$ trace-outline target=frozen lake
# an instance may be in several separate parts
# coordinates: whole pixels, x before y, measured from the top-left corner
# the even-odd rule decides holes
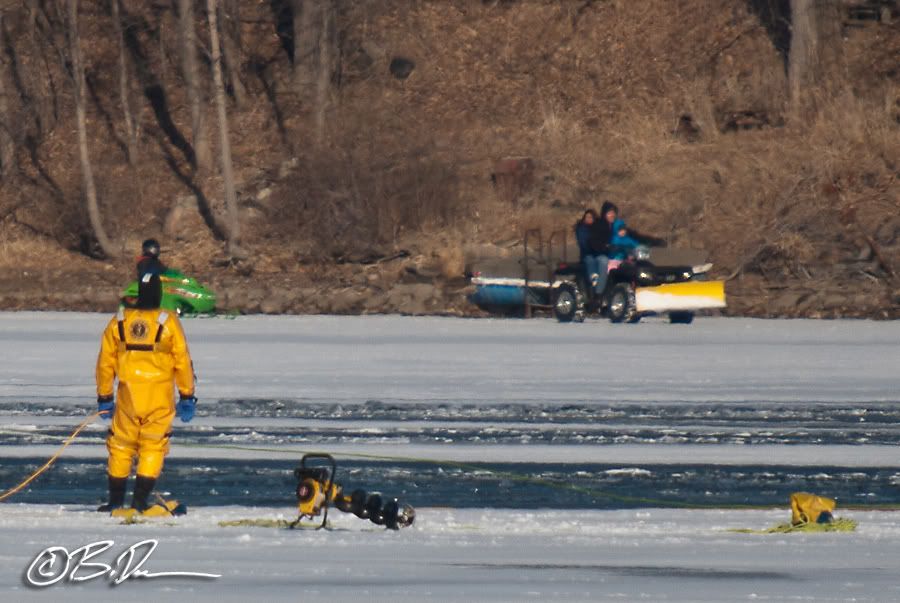
[[[899,514],[895,512],[845,511],[861,523],[855,534],[753,536],[728,533],[728,527],[766,527],[788,519],[787,496],[796,489],[837,497],[841,506],[900,504],[900,378],[900,323],[860,321],[779,321],[701,318],[688,327],[650,320],[636,325],[612,325],[602,320],[567,326],[547,321],[374,317],[252,317],[187,320],[185,325],[198,377],[199,416],[187,426],[175,421],[172,454],[159,486],[190,505],[191,513],[169,525],[123,526],[85,510],[104,497],[105,423],[92,424],[53,469],[0,509],[0,593],[16,599],[93,600],[108,587],[96,582],[32,592],[23,585],[22,572],[40,549],[53,545],[73,547],[109,537],[123,548],[145,538],[159,538],[159,570],[219,571],[224,577],[214,581],[164,580],[123,584],[114,590],[118,599],[135,600],[161,594],[203,600],[303,600],[317,595],[337,600],[599,600],[897,600]],[[12,486],[45,460],[95,405],[93,374],[100,334],[109,316],[71,313],[0,313],[0,490]],[[416,527],[388,535],[351,516],[334,517],[339,531],[320,533],[217,527],[219,518],[294,516],[292,469],[304,450],[335,453],[345,485],[380,490],[421,507]],[[779,505],[779,511],[714,510],[714,506]],[[695,510],[661,509],[667,504],[701,507]]]

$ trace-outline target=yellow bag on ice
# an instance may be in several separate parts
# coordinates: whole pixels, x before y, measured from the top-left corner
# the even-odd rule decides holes
[[[791,501],[792,519],[791,523],[782,524],[766,529],[732,529],[731,532],[750,534],[781,534],[797,532],[854,532],[858,524],[854,520],[843,518],[836,518],[832,515],[837,503],[833,500],[810,493],[799,492],[791,494]]]
[[[795,525],[807,523],[830,523],[833,519],[833,512],[836,506],[836,502],[832,499],[819,496],[814,494],[802,492],[791,493],[792,524]]]

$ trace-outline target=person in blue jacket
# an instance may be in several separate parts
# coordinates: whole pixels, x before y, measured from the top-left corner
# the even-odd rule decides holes
[[[619,208],[610,202],[605,202],[601,216],[604,222],[610,224],[609,243],[609,258],[623,261],[637,246],[656,247],[666,247],[666,241],[662,239],[640,233],[628,227],[623,219],[619,217]]]
[[[613,222],[610,246],[610,258],[622,260],[626,258],[629,252],[641,245],[640,241],[633,237],[631,233],[628,229],[624,220],[617,217]]]

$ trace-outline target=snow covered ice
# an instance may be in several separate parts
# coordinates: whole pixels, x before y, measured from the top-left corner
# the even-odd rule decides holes
[[[415,527],[397,533],[374,531],[352,516],[335,517],[335,526],[350,531],[288,532],[265,528],[218,528],[222,519],[277,516],[272,511],[237,507],[195,508],[189,515],[170,522],[177,527],[150,525],[119,526],[109,518],[97,518],[91,511],[48,505],[8,505],[0,519],[4,537],[1,577],[9,600],[95,600],[114,595],[118,601],[147,601],[154,593],[166,600],[234,601],[261,600],[303,601],[321,597],[331,600],[421,601],[434,599],[455,601],[600,600],[698,601],[797,600],[897,600],[900,595],[897,579],[900,533],[892,513],[850,513],[861,523],[858,533],[766,536],[734,534],[727,529],[767,525],[784,520],[782,511],[693,511],[649,510],[597,512],[423,509]],[[214,582],[179,579],[123,583],[112,590],[101,581],[30,591],[19,580],[23,568],[49,541],[72,548],[103,538],[129,545],[146,538],[159,539],[159,547],[147,564],[148,571],[185,570],[223,574]]]
[[[5,600],[218,600],[437,600],[500,601],[545,600],[900,600],[900,525],[897,512],[841,510],[841,503],[897,503],[900,333],[900,324],[863,321],[778,321],[700,318],[690,327],[664,323],[563,325],[547,320],[473,320],[390,317],[244,317],[233,320],[187,320],[185,325],[198,375],[199,416],[187,426],[176,421],[170,464],[160,483],[190,504],[189,516],[130,527],[88,511],[104,494],[105,423],[96,422],[66,452],[61,463],[0,509],[0,596]],[[47,457],[94,405],[93,368],[106,315],[62,313],[0,313],[0,490],[12,486]],[[289,470],[300,448],[337,452],[346,481],[384,479],[384,493],[417,482],[401,494],[421,504],[414,527],[392,534],[351,516],[332,515],[335,532],[218,527],[222,519],[295,517]],[[160,541],[147,570],[220,572],[217,581],[166,579],[127,582],[110,590],[105,580],[33,590],[24,585],[23,572],[39,551],[54,544],[72,549],[101,539],[115,540],[114,553],[148,537]],[[753,535],[731,533],[729,528],[763,528],[788,520],[786,489],[797,483],[839,498],[838,514],[860,521],[856,533]],[[732,490],[730,499],[783,506],[776,510],[660,509],[568,493],[557,486],[568,478],[588,488],[633,495],[650,488],[656,498],[716,502],[715,486]],[[467,470],[353,459],[355,453],[499,465],[550,484],[506,482]],[[203,447],[220,443],[257,450]]]
[[[599,320],[580,325],[562,325],[550,320],[466,320],[443,318],[313,316],[309,317],[243,317],[233,321],[196,319],[184,321],[204,399],[233,398],[326,400],[358,403],[371,399],[392,401],[521,402],[638,401],[662,402],[897,401],[896,367],[900,352],[900,324],[868,321],[770,321],[747,319],[704,319],[691,326],[675,326],[660,322],[615,326]],[[0,313],[0,399],[82,404],[93,399],[93,374],[100,334],[110,317],[98,314]]]

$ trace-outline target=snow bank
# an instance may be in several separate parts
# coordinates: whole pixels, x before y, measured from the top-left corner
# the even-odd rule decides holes
[[[186,517],[144,525],[125,526],[83,508],[31,505],[0,506],[0,528],[5,536],[0,544],[0,594],[5,600],[94,601],[114,596],[121,601],[171,600],[212,601],[303,601],[320,597],[332,601],[417,601],[630,600],[675,601],[782,600],[897,600],[900,596],[900,528],[896,513],[844,513],[860,523],[857,533],[754,535],[728,533],[731,528],[763,528],[785,521],[790,511],[687,511],[655,510],[600,512],[471,510],[421,509],[415,526],[398,533],[386,532],[352,516],[335,515],[333,532],[290,531],[267,528],[220,528],[218,522],[227,519],[293,517],[289,508],[282,513],[243,507],[196,508]],[[222,574],[218,580],[164,579],[126,582],[111,590],[103,580],[31,590],[23,584],[22,573],[43,548],[54,545],[73,549],[105,538],[115,541],[112,550],[97,559],[107,563],[129,546],[147,538],[158,540],[158,547],[144,567],[150,571],[190,571]]]

